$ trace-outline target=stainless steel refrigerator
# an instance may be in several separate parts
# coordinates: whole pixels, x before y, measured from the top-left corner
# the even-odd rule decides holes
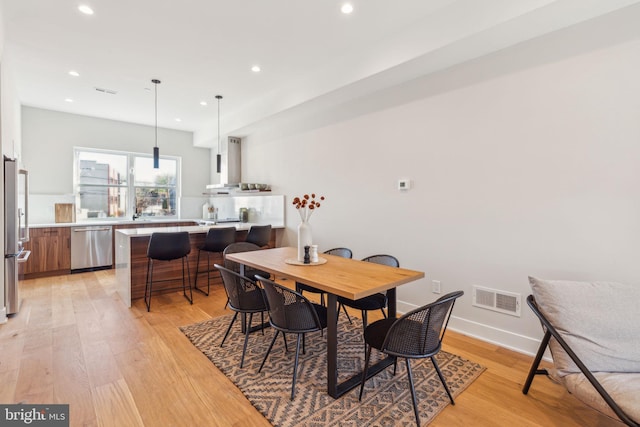
[[[28,171],[19,168],[16,160],[5,157],[4,163],[4,241],[5,275],[4,279],[6,312],[8,315],[18,313],[20,306],[20,301],[18,283],[18,263],[26,262],[31,252],[23,249],[23,242],[29,241],[28,214]]]

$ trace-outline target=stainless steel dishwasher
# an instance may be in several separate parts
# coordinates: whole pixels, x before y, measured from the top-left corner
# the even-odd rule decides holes
[[[80,227],[71,227],[71,271],[74,272],[104,268],[110,268],[112,264],[112,226],[82,226]]]

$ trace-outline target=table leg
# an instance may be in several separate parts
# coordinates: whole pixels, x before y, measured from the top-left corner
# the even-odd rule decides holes
[[[391,289],[387,290],[388,315],[389,318],[396,318],[397,314],[397,312],[396,287]]]
[[[336,399],[341,395],[338,391],[337,354],[337,323],[338,318],[337,307],[337,296],[328,292],[327,305],[327,378],[328,394]]]
[[[247,314],[243,313],[241,315],[242,326],[241,324],[241,331],[244,335],[246,332],[246,315]],[[245,275],[245,265],[243,264],[239,264],[239,274],[243,276]]]
[[[327,376],[328,394],[334,398],[338,398],[361,384],[362,372],[358,373],[345,381],[338,383],[337,354],[337,325],[338,321],[337,302],[337,296],[329,293],[328,295],[327,310]],[[367,379],[372,377],[394,363],[394,358],[388,356],[368,368]],[[388,315],[391,319],[396,317],[396,288],[387,291],[388,301]]]

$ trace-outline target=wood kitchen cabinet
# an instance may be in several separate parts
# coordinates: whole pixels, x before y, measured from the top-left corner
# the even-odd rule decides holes
[[[30,240],[24,244],[25,250],[30,250],[31,254],[27,262],[19,264],[19,279],[26,279],[58,275],[71,274],[71,227],[64,227],[53,227],[29,228]],[[121,228],[171,227],[173,226],[196,225],[196,222],[147,222],[141,221],[135,223],[113,225],[114,237],[116,229]],[[115,253],[113,259],[115,264]]]
[[[70,233],[70,227],[49,227],[45,228],[31,228],[29,231],[30,237],[29,241],[24,244],[25,249],[32,252],[27,262],[20,264],[19,274],[24,278],[31,278],[62,274],[69,274],[71,266]]]

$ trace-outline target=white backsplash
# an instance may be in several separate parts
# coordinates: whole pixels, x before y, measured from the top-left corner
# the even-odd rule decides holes
[[[60,194],[56,195],[44,194],[35,194],[31,193],[29,196],[29,224],[51,224],[55,223],[55,203],[75,203],[75,196],[72,194]]]
[[[181,219],[195,219],[193,220],[201,219],[202,215],[202,206],[207,200],[207,196],[203,196],[199,197],[184,197],[180,198],[180,214]]]
[[[273,226],[284,226],[284,195],[259,195],[228,196],[218,196],[209,198],[209,202],[213,207],[218,209],[218,220],[231,219],[238,219],[240,208],[247,208],[249,212],[248,222],[260,224],[270,224]]]
[[[195,220],[202,219],[202,206],[206,201],[218,209],[218,219],[238,218],[240,208],[247,208],[249,212],[249,222],[265,224],[269,223],[275,226],[284,226],[284,195],[249,195],[235,196],[198,197],[180,197],[180,219],[191,219]],[[29,194],[29,223],[34,224],[55,224],[55,203],[75,203],[75,198],[73,194],[46,195],[42,194]]]

